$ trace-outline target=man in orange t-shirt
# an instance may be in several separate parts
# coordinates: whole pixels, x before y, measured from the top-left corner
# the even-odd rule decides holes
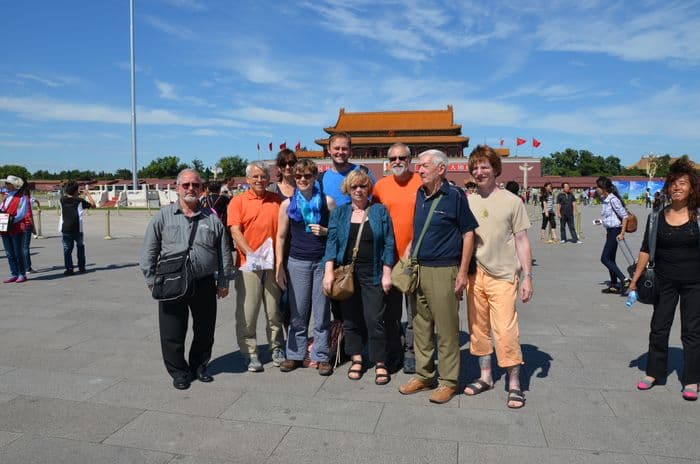
[[[281,291],[276,282],[273,255],[270,268],[260,262],[265,261],[261,247],[267,240],[271,240],[271,253],[273,253],[277,232],[279,207],[282,199],[279,195],[266,189],[270,179],[268,167],[260,162],[253,162],[246,167],[246,179],[250,188],[230,201],[227,212],[227,221],[238,252],[237,266],[239,270],[234,279],[236,295],[236,331],[239,348],[251,372],[259,372],[264,370],[257,351],[256,328],[261,302],[263,305],[267,319],[268,346],[272,355],[273,365],[277,367],[285,360],[284,349],[284,340],[281,317],[277,309]]]
[[[416,194],[422,183],[419,174],[410,171],[411,157],[411,152],[408,146],[402,143],[396,143],[389,148],[388,157],[392,175],[384,177],[376,183],[373,193],[373,200],[384,205],[389,212],[394,230],[397,259],[404,256],[413,237],[413,224]],[[385,330],[387,341],[387,365],[391,371],[395,371],[403,364],[404,372],[408,374],[415,374],[415,356],[413,348],[413,337],[412,320],[415,313],[415,294],[406,294],[407,324],[405,335],[405,349],[401,342],[401,321],[403,301],[403,294],[393,286],[386,298],[387,306],[385,312]]]

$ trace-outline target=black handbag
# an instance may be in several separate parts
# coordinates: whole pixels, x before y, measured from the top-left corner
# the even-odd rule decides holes
[[[650,216],[648,230],[649,260],[636,284],[636,289],[638,301],[644,304],[654,304],[658,296],[658,289],[656,285],[655,278],[654,263],[656,247],[658,222],[659,211],[653,210]]]
[[[161,256],[156,266],[155,276],[152,291],[152,297],[157,300],[162,301],[173,301],[188,296],[191,290],[194,277],[189,255],[195,236],[198,223],[198,219],[196,217],[193,222],[192,229],[189,237],[188,248],[184,251],[168,256]]]

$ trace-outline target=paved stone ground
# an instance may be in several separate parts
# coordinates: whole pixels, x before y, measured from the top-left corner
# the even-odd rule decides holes
[[[520,411],[507,410],[504,372],[498,370],[496,389],[473,398],[460,395],[442,407],[428,403],[428,392],[404,398],[396,389],[408,377],[397,373],[387,387],[375,386],[371,372],[358,382],[347,380],[344,365],[331,378],[320,377],[315,370],[302,369],[283,375],[266,360],[265,373],[246,373],[234,337],[233,297],[221,301],[212,369],[214,384],[195,383],[185,392],[173,389],[160,359],[156,306],[146,292],[136,264],[147,212],[112,214],[112,240],[105,240],[105,212],[92,212],[87,221],[88,274],[63,278],[61,248],[54,211],[43,214],[45,240],[33,240],[34,273],[28,283],[0,286],[0,463],[55,463],[222,463],[226,462],[451,463],[509,462],[522,463],[700,463],[700,405],[682,401],[678,377],[681,355],[677,320],[671,337],[671,374],[666,384],[644,393],[634,388],[644,366],[650,307],[639,304],[627,312],[623,297],[600,294],[607,273],[598,261],[603,241],[601,228],[591,225],[600,208],[583,208],[584,245],[539,243],[539,219],[530,234],[535,258],[535,300],[519,309],[526,365],[522,377],[528,404]],[[475,377],[479,367],[468,351],[466,330],[462,350],[462,386]],[[630,236],[632,247],[638,249],[641,232]],[[264,327],[261,319],[258,339],[264,343]],[[0,264],[4,276],[8,265]]]

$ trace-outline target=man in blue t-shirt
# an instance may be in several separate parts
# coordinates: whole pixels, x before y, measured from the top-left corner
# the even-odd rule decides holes
[[[363,168],[362,166],[351,163],[348,161],[351,155],[351,139],[350,135],[344,132],[339,132],[334,134],[330,137],[327,151],[332,161],[332,168],[324,172],[320,179],[321,186],[323,191],[334,199],[337,207],[350,202],[350,197],[341,192],[341,185],[347,175],[354,170]],[[370,170],[367,172],[373,185],[376,181]]]

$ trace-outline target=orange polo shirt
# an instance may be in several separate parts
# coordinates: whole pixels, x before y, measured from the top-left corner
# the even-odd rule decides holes
[[[266,191],[264,197],[259,197],[250,189],[245,192],[233,198],[230,202],[227,209],[227,226],[239,226],[246,241],[253,250],[258,249],[269,236],[273,239],[273,245],[276,240],[279,208],[282,198],[274,192]],[[246,258],[242,250],[238,250],[236,265],[240,267],[245,264]]]
[[[419,174],[413,172],[411,178],[405,183],[398,183],[393,175],[386,176],[378,181],[374,187],[373,192],[373,200],[382,204],[386,207],[390,215],[394,231],[397,261],[402,256],[406,248],[413,238],[413,223],[417,191],[422,184]]]

